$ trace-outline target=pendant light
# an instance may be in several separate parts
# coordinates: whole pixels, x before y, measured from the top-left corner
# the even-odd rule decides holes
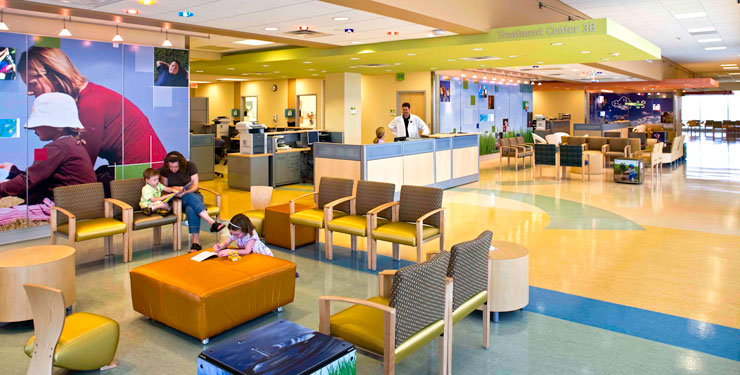
[[[116,33],[112,40],[114,42],[123,42],[124,40],[119,33],[118,28],[118,24],[116,24]]]
[[[171,41],[169,41],[168,37],[168,33],[166,29],[165,30],[165,39],[162,44],[163,47],[172,47],[172,45]]]
[[[3,15],[4,11],[2,10],[0,10],[0,30],[5,31],[9,31],[9,27],[4,23]]]
[[[67,37],[72,36],[72,34],[66,27],[66,21],[67,20],[63,19],[63,28],[59,33],[58,35],[63,37]],[[71,16],[70,18],[70,23],[71,21]]]

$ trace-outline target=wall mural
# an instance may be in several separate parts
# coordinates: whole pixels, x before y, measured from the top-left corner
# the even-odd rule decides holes
[[[658,93],[654,94],[642,93],[628,93],[624,94],[610,93],[595,93],[589,95],[589,122],[594,123],[600,123],[616,121],[629,121],[635,124],[648,124],[673,123],[673,93]]]
[[[0,108],[0,231],[46,224],[53,201],[53,189],[57,187],[99,181],[107,183],[114,179],[139,178],[146,167],[160,167],[167,152],[176,150],[189,157],[189,133],[188,50],[163,49],[159,54],[169,59],[166,68],[155,59],[155,47],[34,36],[0,32],[0,74],[4,74],[0,89],[5,104]]]

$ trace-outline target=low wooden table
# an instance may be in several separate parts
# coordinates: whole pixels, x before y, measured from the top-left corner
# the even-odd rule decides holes
[[[289,203],[280,205],[270,206],[265,209],[265,217],[263,226],[264,238],[266,243],[290,249],[290,212]],[[308,226],[296,225],[295,232],[295,245],[297,247],[317,242],[316,233],[316,229]],[[295,212],[309,209],[315,206],[299,203],[295,203]]]
[[[57,245],[46,245],[21,248],[0,252],[0,322],[13,322],[29,320],[33,319],[31,307],[26,293],[23,284],[35,284],[60,289],[63,293],[66,308],[71,306],[75,298],[75,249],[69,246]]]
[[[498,313],[517,310],[526,307],[529,302],[529,280],[528,276],[529,266],[529,252],[525,247],[511,242],[494,240],[491,245],[489,257],[492,261],[489,301],[489,305],[494,313],[494,322],[498,322]]]

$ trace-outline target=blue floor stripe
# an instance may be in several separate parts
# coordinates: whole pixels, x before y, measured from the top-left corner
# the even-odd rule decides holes
[[[530,286],[530,303],[525,310],[585,325],[591,326],[709,354],[733,360],[740,361],[740,330],[728,327],[651,311],[597,300],[554,291]]]

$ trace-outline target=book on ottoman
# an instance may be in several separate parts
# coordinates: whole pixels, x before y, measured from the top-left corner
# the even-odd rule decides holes
[[[200,353],[197,362],[197,375],[203,375],[305,375],[345,375],[356,374],[356,350],[352,344],[284,320],[279,320],[217,345]]]

